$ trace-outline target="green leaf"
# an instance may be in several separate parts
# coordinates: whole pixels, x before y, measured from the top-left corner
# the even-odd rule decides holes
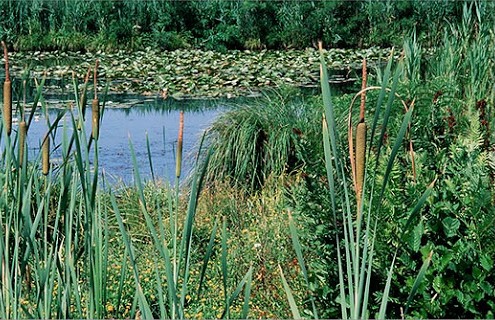
[[[424,230],[424,227],[422,222],[420,222],[414,229],[412,233],[412,235],[410,243],[411,247],[414,252],[418,252],[421,244],[421,241]]]
[[[447,237],[451,237],[455,235],[460,226],[460,221],[456,219],[449,217],[446,218],[442,220],[442,221],[444,233],[445,233]]]
[[[286,293],[287,297],[290,307],[292,313],[293,319],[302,319],[297,306],[294,299],[292,292],[286,280],[281,267],[279,266],[279,270],[281,277],[284,289]]]
[[[299,241],[296,228],[291,214],[289,213],[289,226],[294,250],[296,251],[296,255],[308,289],[310,289],[310,284],[308,274],[304,260],[302,252],[302,247]],[[316,308],[313,296],[311,294],[310,299],[312,306],[313,314],[315,318],[318,318],[318,314]]]
[[[493,263],[494,265],[493,259],[487,254],[485,254],[480,257],[481,266],[487,271],[489,271],[493,269]]]
[[[405,309],[404,313],[406,314],[408,310],[408,308],[412,300],[425,276],[428,268],[432,259],[433,251],[431,251],[428,256],[423,263],[423,264],[416,278],[414,283],[407,300]]]

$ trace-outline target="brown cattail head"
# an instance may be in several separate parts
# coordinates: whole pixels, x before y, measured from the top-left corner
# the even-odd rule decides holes
[[[50,167],[50,158],[49,154],[50,148],[50,139],[48,134],[46,134],[43,141],[42,146],[42,171],[43,175],[47,175],[49,173]]]
[[[100,116],[99,103],[98,99],[93,99],[92,104],[92,136],[94,139],[98,139],[99,135],[99,122]]]
[[[27,132],[27,125],[25,121],[21,121],[19,124],[19,163],[22,168],[24,161],[24,156],[25,144]]]
[[[5,81],[4,83],[3,92],[4,96],[3,97],[4,102],[3,113],[4,123],[6,130],[7,134],[9,135],[11,134],[12,126],[12,109],[11,82],[9,81]]]
[[[357,125],[356,132],[356,190],[356,194],[358,209],[358,213],[360,210],[361,200],[364,181],[365,168],[366,138],[366,132],[367,128],[365,122],[361,122]]]
[[[179,127],[178,140],[176,158],[176,177],[179,178],[181,174],[182,153],[183,145],[183,139],[184,119],[184,112],[180,111]]]

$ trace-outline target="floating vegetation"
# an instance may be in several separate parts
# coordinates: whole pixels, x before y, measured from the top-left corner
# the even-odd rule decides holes
[[[30,77],[40,77],[46,72],[48,78],[63,82],[71,77],[74,71],[78,78],[84,78],[96,59],[100,61],[99,75],[104,79],[99,85],[104,86],[109,82],[109,92],[128,93],[177,98],[206,98],[229,97],[258,95],[261,90],[269,87],[286,86],[318,87],[318,55],[315,49],[277,51],[273,50],[253,51],[241,51],[235,50],[224,53],[196,50],[157,51],[147,47],[145,50],[131,53],[123,51],[115,53],[76,53],[52,52],[14,53],[16,64],[11,67],[11,72],[19,77],[27,67],[31,70]],[[360,63],[365,57],[371,66],[376,65],[389,50],[374,47],[362,50],[331,49],[324,52],[329,68],[334,71],[334,77],[329,80],[335,83],[354,83],[359,73]],[[53,93],[58,88],[46,85],[45,89]],[[67,81],[65,87],[71,87],[71,82]]]

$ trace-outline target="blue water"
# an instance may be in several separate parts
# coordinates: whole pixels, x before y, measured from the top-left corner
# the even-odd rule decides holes
[[[200,140],[205,130],[220,113],[224,112],[226,106],[199,108],[188,108],[188,103],[184,101],[179,108],[167,108],[147,105],[143,103],[131,107],[119,108],[117,102],[104,110],[100,130],[100,137],[98,143],[100,172],[104,173],[108,182],[132,184],[134,180],[134,165],[132,160],[130,142],[134,147],[141,180],[152,180],[152,173],[148,155],[147,138],[148,137],[154,175],[155,180],[173,181],[175,177],[175,151],[177,142],[179,125],[179,109],[185,109],[184,116],[183,169],[181,176],[181,181],[185,179],[192,169]],[[28,133],[28,146],[30,159],[39,156],[41,142],[49,127],[46,116],[40,114],[31,124]],[[72,126],[70,113],[66,111],[64,117],[60,122],[55,135],[55,140],[51,142],[51,150],[61,143],[64,129],[70,134]],[[87,136],[91,134],[91,107],[86,108],[86,119],[85,123]],[[48,109],[48,121],[53,122],[61,110],[57,109]],[[51,152],[54,165],[60,156],[60,152],[55,150]],[[13,130],[17,131],[17,126],[13,125]],[[92,163],[93,152],[90,157]]]

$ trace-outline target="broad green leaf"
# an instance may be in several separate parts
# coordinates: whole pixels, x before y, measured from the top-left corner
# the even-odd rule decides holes
[[[485,253],[480,258],[481,266],[487,271],[491,271],[493,268],[493,263],[494,265],[493,259],[489,254]]]
[[[442,223],[444,232],[447,237],[451,237],[455,235],[457,232],[460,226],[460,222],[458,219],[450,218],[452,217],[448,217],[444,219],[443,218]]]

